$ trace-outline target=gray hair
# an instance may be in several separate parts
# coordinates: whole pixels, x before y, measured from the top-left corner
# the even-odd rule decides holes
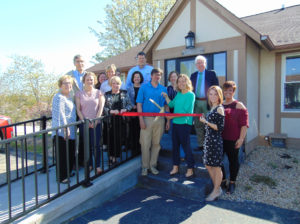
[[[75,64],[75,61],[80,58],[83,58],[82,55],[78,54],[79,55],[75,55],[73,59],[73,63]]]
[[[207,62],[207,59],[203,56],[202,55],[198,55],[195,59],[195,64],[196,64],[198,60],[203,60],[206,66]]]

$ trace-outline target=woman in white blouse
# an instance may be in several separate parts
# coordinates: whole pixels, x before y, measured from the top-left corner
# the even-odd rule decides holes
[[[70,75],[64,75],[59,79],[58,84],[60,91],[54,96],[52,106],[52,128],[66,125],[70,123],[76,122],[76,108],[73,99],[72,95],[70,93],[72,89],[73,79]],[[68,176],[68,169],[70,174],[74,165],[75,151],[75,126],[69,126],[71,127],[56,130],[58,131],[52,131],[53,143],[56,147],[56,135],[58,135],[58,154],[56,159],[58,168],[57,171],[57,181],[64,183],[69,183]],[[67,140],[68,144],[69,153],[67,153]],[[69,162],[69,169],[66,167]]]

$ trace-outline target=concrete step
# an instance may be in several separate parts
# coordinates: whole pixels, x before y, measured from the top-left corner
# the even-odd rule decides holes
[[[172,170],[173,166],[172,158],[162,157],[163,156],[159,157],[157,168],[161,171],[166,171],[164,172],[168,173]],[[196,162],[195,165],[194,172],[197,177],[209,178],[209,176],[208,172],[205,167],[202,163]],[[179,167],[179,173],[181,174],[185,174],[187,170],[187,163],[184,161],[183,163],[182,161]]]
[[[139,176],[139,185],[145,188],[157,190],[161,192],[175,196],[184,198],[192,200],[203,201],[208,193],[212,190],[212,184],[210,179],[201,177],[201,178],[196,177],[188,179],[184,176],[185,173],[173,176],[171,176],[165,171],[160,171],[159,175],[154,175],[149,173],[147,176]]]

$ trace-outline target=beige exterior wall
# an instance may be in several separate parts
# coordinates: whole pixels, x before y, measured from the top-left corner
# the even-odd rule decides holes
[[[275,54],[269,52],[265,50],[261,50],[260,65],[260,135],[267,135],[275,131],[274,127],[275,119]]]
[[[215,40],[228,38],[232,37],[241,36],[241,34],[234,29],[227,23],[221,18],[209,9],[202,3],[200,1],[196,1],[196,41],[194,42],[198,43]]]
[[[259,49],[255,43],[254,45],[254,42],[247,38],[246,49],[247,49],[246,54],[246,66],[247,82],[247,86],[246,90],[247,94],[247,101],[246,105],[248,109],[249,113],[249,126],[250,126],[247,133],[247,142],[248,142],[256,138],[259,134],[259,78],[259,58],[260,56]]]
[[[168,31],[162,40],[159,44],[156,49],[158,50],[176,47],[185,45],[185,37],[190,30],[190,3],[188,3],[181,13],[177,19]]]
[[[300,138],[300,133],[299,129],[300,125],[300,118],[282,118],[281,121],[281,129],[282,133],[286,133],[289,138]]]

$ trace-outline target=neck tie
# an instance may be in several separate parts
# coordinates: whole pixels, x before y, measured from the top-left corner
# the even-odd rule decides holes
[[[203,76],[203,72],[198,72],[198,80],[197,84],[196,93],[198,97],[201,97],[201,89]]]

